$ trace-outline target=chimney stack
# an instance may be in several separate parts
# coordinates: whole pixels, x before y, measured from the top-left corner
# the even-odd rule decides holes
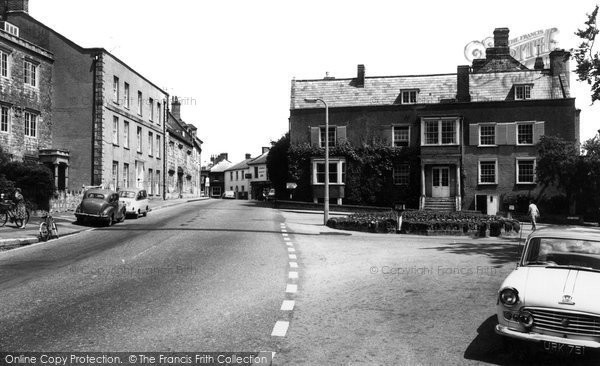
[[[556,49],[551,51],[549,56],[550,62],[550,72],[552,76],[553,92],[560,90],[560,93],[554,97],[565,98],[569,97],[570,91],[570,67],[569,65],[570,53],[561,49]]]
[[[181,105],[176,96],[173,96],[171,104],[171,114],[179,121],[181,120],[181,116],[180,107]]]
[[[504,55],[510,55],[509,40],[509,28],[496,28],[494,31],[494,47],[486,49],[486,58],[490,59],[495,57],[493,56]]]
[[[16,11],[20,11],[23,12],[28,13],[29,9],[29,0],[0,0],[0,12],[3,16],[6,12]]]
[[[359,64],[357,68],[357,76],[356,87],[363,88],[364,88],[365,82],[365,68],[364,64]]]
[[[268,147],[262,147],[262,154],[264,154],[270,151],[270,148]]]
[[[469,80],[470,66],[466,65],[462,65],[457,67],[457,94],[456,96],[457,102],[471,102],[470,91]]]
[[[245,155],[245,159],[251,159],[251,154],[247,153]]]

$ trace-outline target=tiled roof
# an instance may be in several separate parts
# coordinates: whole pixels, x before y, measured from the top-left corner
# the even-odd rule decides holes
[[[245,159],[243,161],[233,165],[226,169],[225,170],[225,171],[236,170],[240,170],[247,169],[248,167],[248,162],[249,162],[253,159]]]
[[[441,99],[456,98],[456,74],[440,74],[436,75],[381,77],[366,77],[364,87],[355,87],[355,79],[336,79],[302,80],[293,81],[291,109],[315,108],[315,104],[305,102],[304,98],[322,98],[327,102],[329,107],[366,106],[400,104],[400,93],[402,89],[419,89],[419,98],[425,103],[439,103]]]
[[[268,153],[267,151],[266,153],[264,153],[258,157],[254,159],[252,159],[249,163],[248,161],[248,165],[255,165],[262,164],[266,164]]]
[[[226,171],[232,164],[232,163],[227,160],[223,160],[213,166],[209,169],[211,173],[218,173]]]

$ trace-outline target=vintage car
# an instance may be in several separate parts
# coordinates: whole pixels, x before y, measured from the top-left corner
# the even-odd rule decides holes
[[[546,351],[572,355],[581,355],[586,353],[586,349],[600,349],[600,229],[564,227],[560,229],[542,229],[534,231],[528,238],[517,267],[504,281],[499,289],[497,303],[497,313],[498,323],[495,329],[498,334],[507,337],[508,344],[515,344],[514,340],[538,342]]]
[[[118,193],[114,191],[106,189],[93,188],[84,192],[83,199],[76,209],[75,214],[77,222],[94,221],[99,221],[103,222],[109,226],[116,222],[122,222],[125,218],[126,210],[124,205],[119,199]]]
[[[133,188],[131,189],[127,188],[119,191],[119,195],[121,202],[125,205],[126,209],[126,213],[134,216],[137,218],[141,215],[146,216],[149,211],[149,203],[148,196],[146,190]]]
[[[235,192],[230,190],[228,190],[223,193],[222,198],[227,199],[235,199],[236,197]]]

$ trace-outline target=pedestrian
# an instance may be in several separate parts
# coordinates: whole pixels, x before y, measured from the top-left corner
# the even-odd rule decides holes
[[[532,227],[532,231],[536,230],[536,221],[540,214],[539,210],[537,206],[532,199],[530,202],[528,210],[528,215],[530,219]]]
[[[14,193],[14,202],[16,206],[15,211],[15,215],[17,219],[21,220],[25,220],[27,215],[26,208],[25,200],[21,189],[17,187]],[[20,227],[25,230],[25,224],[24,224]]]

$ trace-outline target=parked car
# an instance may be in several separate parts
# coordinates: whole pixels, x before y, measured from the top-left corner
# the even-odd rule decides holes
[[[227,199],[235,199],[235,192],[230,190],[228,190],[223,193],[222,198]]]
[[[271,188],[266,195],[266,200],[268,201],[272,201],[276,199],[276,193],[275,189]]]
[[[75,214],[77,222],[94,221],[100,221],[105,223],[109,226],[116,222],[121,222],[125,220],[126,210],[124,205],[119,199],[118,193],[114,191],[106,189],[93,188],[86,191],[81,202],[76,209]]]
[[[600,231],[593,229],[570,228],[536,230],[529,236],[517,267],[503,282],[498,293],[496,333],[513,339],[540,343],[543,348],[551,352],[579,355],[586,353],[586,349],[600,349]]]
[[[119,191],[119,195],[120,199],[126,208],[126,214],[132,215],[137,218],[141,215],[146,216],[149,211],[149,202],[148,198],[147,191],[143,189],[131,188],[127,188]]]

